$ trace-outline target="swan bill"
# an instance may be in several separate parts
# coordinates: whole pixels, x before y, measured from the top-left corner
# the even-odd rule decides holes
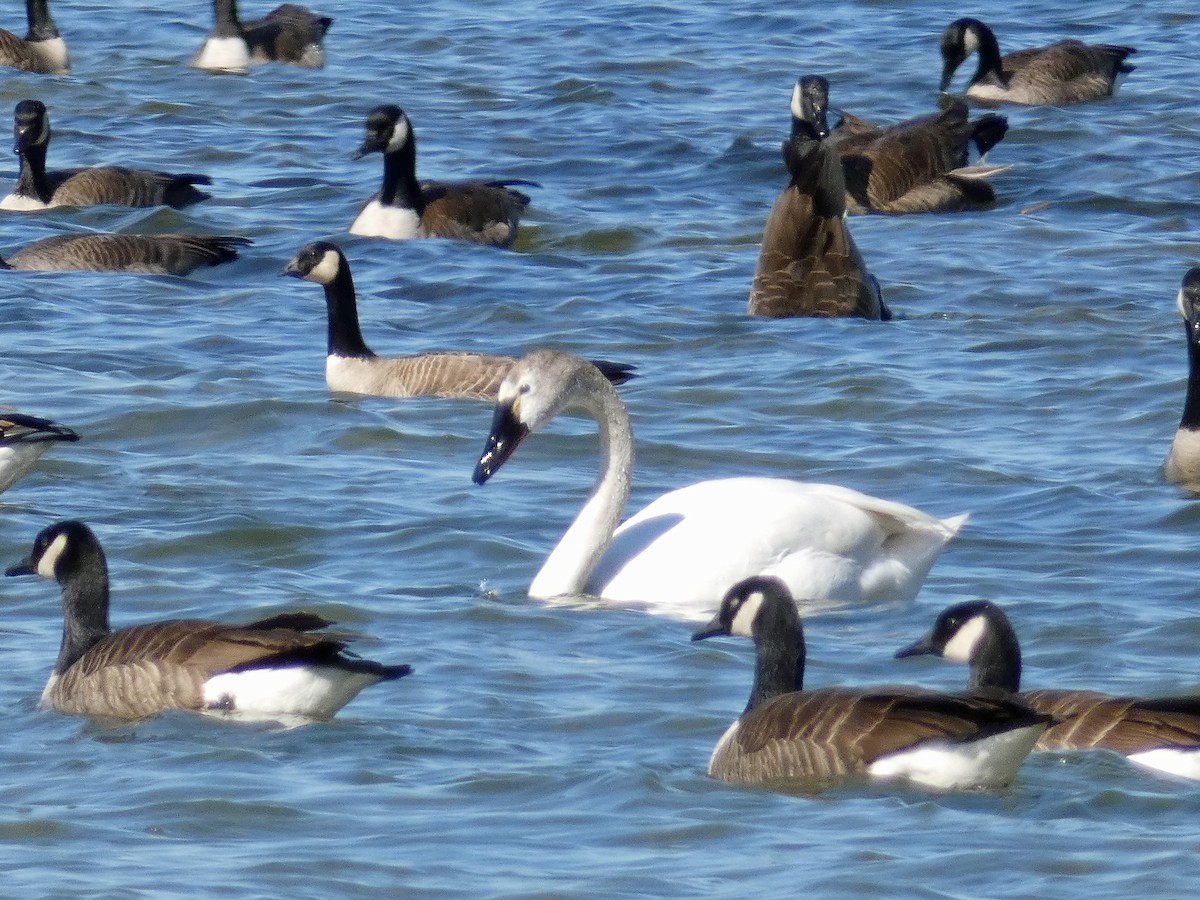
[[[490,432],[486,440],[484,449],[473,474],[473,482],[481,486],[506,462],[530,431],[527,425],[520,420],[518,406],[519,398],[513,404],[497,404]]]

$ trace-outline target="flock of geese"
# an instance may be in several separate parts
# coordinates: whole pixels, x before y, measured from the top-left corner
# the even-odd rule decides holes
[[[898,778],[941,789],[1005,786],[1030,751],[1103,748],[1175,775],[1200,779],[1200,700],[1117,698],[1086,691],[1020,691],[1020,649],[1002,610],[988,602],[964,603],[942,612],[929,635],[896,655],[934,654],[971,665],[969,691],[953,695],[912,688],[804,689],[805,642],[799,611],[821,602],[911,600],[966,515],[939,520],[911,507],[836,486],[762,477],[735,477],[704,481],[666,493],[622,522],[634,471],[631,421],[615,388],[634,374],[629,366],[542,349],[517,359],[464,352],[384,357],[368,348],[361,331],[350,263],[336,244],[319,240],[301,248],[279,274],[322,285],[327,309],[326,381],[330,391],[389,397],[442,396],[495,402],[493,422],[473,476],[478,485],[490,480],[526,437],[566,410],[582,411],[598,423],[600,472],[592,492],[529,586],[534,599],[583,594],[662,615],[708,622],[693,637],[749,636],[757,648],[753,685],[746,709],[715,746],[707,771],[716,778],[744,784],[787,785],[846,775]],[[94,532],[80,521],[61,521],[41,530],[27,559],[7,569],[7,576],[37,575],[59,583],[64,623],[60,653],[41,697],[42,705],[65,713],[136,719],[175,709],[239,718],[307,721],[331,717],[367,685],[408,676],[411,667],[364,660],[321,617],[297,611],[238,626],[200,620],[170,620],[111,630],[106,557]],[[792,90],[792,130],[782,152],[791,179],[769,212],[749,297],[751,315],[891,317],[878,282],[868,273],[846,225],[846,213],[928,213],[987,207],[995,198],[987,178],[1006,169],[982,160],[1004,137],[1008,122],[994,112],[972,118],[964,100],[949,97],[937,113],[884,128],[847,114],[830,129],[829,83],[807,75]],[[398,106],[383,104],[368,112],[360,155],[383,155],[382,187],[347,227],[352,234],[390,239],[447,238],[511,247],[533,183],[520,181],[433,182],[417,180],[413,124]],[[1066,41],[1002,56],[993,31],[976,19],[959,19],[941,37],[943,92],[964,59],[979,55],[966,95],[990,103],[1063,104],[1110,96],[1133,48]],[[99,205],[184,207],[207,200],[210,177],[107,167],[48,171],[49,113],[39,100],[23,100],[14,112],[14,148],[20,159],[19,180],[0,208],[12,212]],[[226,263],[251,241],[237,236],[91,234],[50,237],[8,255],[7,267],[184,275],[199,266]],[[289,3],[254,21],[240,20],[235,0],[214,0],[214,30],[190,62],[199,69],[238,73],[269,61],[319,68],[330,19]],[[1200,269],[1191,270],[1178,296],[1192,365],[1185,411],[1164,470],[1171,481],[1200,482]],[[24,40],[0,30],[0,64],[42,74],[69,72],[69,56],[45,0],[26,0],[29,30]],[[14,412],[0,420],[0,490],[18,480],[52,444],[78,440],[73,429]]]

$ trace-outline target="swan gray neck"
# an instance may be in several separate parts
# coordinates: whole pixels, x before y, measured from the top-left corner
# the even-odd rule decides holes
[[[628,415],[616,392],[595,367],[589,364],[581,368],[568,406],[582,407],[598,423],[600,447],[599,473],[591,494],[532,582],[529,591],[531,597],[545,599],[561,595],[583,593],[589,576],[609,546],[630,492],[633,461],[632,431]],[[595,593],[603,586],[596,586]]]

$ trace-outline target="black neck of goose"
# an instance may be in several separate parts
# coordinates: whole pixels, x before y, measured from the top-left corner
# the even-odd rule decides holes
[[[806,652],[803,630],[793,602],[788,598],[782,602],[765,604],[756,624],[756,663],[754,683],[745,713],[776,696],[802,690]]]
[[[214,0],[214,36],[221,38],[242,36],[243,32],[238,15],[236,0]]]
[[[807,123],[800,123],[803,127],[798,130],[794,127],[792,136],[785,151],[785,161],[791,175],[790,186],[812,198],[815,213],[825,218],[839,218],[845,213],[845,179],[839,152],[831,142],[813,137]]]
[[[25,196],[35,197],[43,203],[49,203],[51,195],[46,175],[46,160],[48,144],[42,144],[38,146],[31,147],[20,153],[20,172],[15,193]]]
[[[972,83],[979,82],[990,74],[1002,83],[1007,83],[1002,71],[999,43],[991,29],[983,28],[975,31],[978,41],[978,64]]]
[[[60,653],[54,669],[56,673],[64,672],[100,640],[110,633],[108,617],[109,599],[109,586],[106,562],[102,551],[97,547],[80,548],[80,558],[70,575],[61,581],[64,626]]]
[[[392,152],[384,151],[384,170],[380,201],[385,206],[399,206],[412,209],[420,216],[424,211],[423,195],[416,175],[416,155],[415,136],[411,131],[402,147]]]
[[[366,345],[361,332],[356,305],[356,294],[348,263],[342,258],[335,278],[324,286],[328,317],[327,354],[347,357],[370,358],[375,355]]]
[[[971,690],[998,689],[1012,693],[1019,692],[1022,665],[1020,648],[1015,634],[1007,618],[989,618],[989,625],[971,661],[971,671],[968,685]]]
[[[32,41],[51,40],[60,36],[49,10],[48,5],[48,0],[26,0],[27,19],[29,30],[25,40]]]
[[[1183,412],[1179,427],[1186,430],[1200,430],[1200,321],[1194,322],[1185,319],[1184,326],[1187,339],[1189,371]]]

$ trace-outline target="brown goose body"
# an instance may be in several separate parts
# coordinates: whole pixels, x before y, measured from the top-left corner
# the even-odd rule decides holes
[[[931,631],[923,638],[897,652],[896,657],[930,654],[971,665],[970,689],[978,694],[1015,697],[1039,712],[1052,716],[1058,721],[1037,741],[1037,751],[1108,750],[1124,755],[1135,763],[1190,778],[1200,778],[1200,696],[1157,698],[1121,697],[1087,690],[1053,689],[1019,691],[1021,671],[1020,645],[1005,612],[989,601],[972,601],[950,607],[939,614]]]
[[[989,148],[1001,139],[1008,125],[1002,116],[990,114],[970,122],[966,104],[956,99],[942,112],[879,128],[847,114],[830,135],[840,153],[846,186],[846,205],[848,212],[898,214],[957,211],[985,208],[995,202],[995,193],[984,177],[1007,167],[968,167],[971,140]]]
[[[325,63],[322,41],[333,20],[329,17],[317,15],[305,7],[294,4],[282,4],[260,19],[242,21],[239,17],[236,0],[214,0],[214,29],[189,62],[191,66],[209,71],[245,74],[251,65],[279,62],[305,68],[322,68]]]
[[[59,235],[35,241],[6,257],[3,262],[7,268],[30,271],[85,271],[172,275],[185,275],[202,266],[215,266],[238,259],[238,248],[251,244],[248,238],[231,236],[87,234],[83,235]]]
[[[366,686],[378,681],[397,679],[412,672],[408,665],[390,666],[348,655],[345,639],[317,633],[332,623],[309,613],[285,613],[242,626],[199,620],[168,620],[111,631],[108,620],[108,577],[105,556],[93,533],[80,522],[67,521],[48,527],[37,535],[30,558],[6,570],[8,576],[34,574],[58,580],[62,590],[64,628],[59,657],[41,696],[41,705],[64,713],[136,720],[171,710],[288,720],[329,718]]]
[[[781,581],[771,577],[755,577],[742,581],[728,592],[715,619],[693,636],[693,641],[721,634],[753,637],[756,649],[755,681],[746,710],[719,741],[709,761],[708,772],[712,777],[740,784],[787,785],[853,775],[906,779],[940,789],[1001,786],[1010,782],[1020,764],[1051,719],[1010,698],[975,695],[947,695],[904,688],[804,690],[803,682],[805,657],[804,635],[794,601]]]
[[[1023,49],[1002,55],[994,31],[977,19],[965,18],[954,21],[945,30],[939,43],[944,64],[940,90],[946,91],[956,68],[973,52],[979,52],[979,64],[965,93],[969,98],[990,103],[1002,102],[1026,105],[1064,105],[1100,99],[1113,95],[1119,76],[1132,72],[1135,67],[1124,60],[1137,51],[1132,47],[1117,45],[1089,45],[1076,40],[1063,40],[1044,47]]]
[[[892,316],[883,302],[877,281],[870,275],[846,225],[846,186],[837,149],[826,137],[827,82],[810,75],[797,84],[792,96],[793,134],[782,150],[792,179],[775,201],[766,221],[748,303],[748,314],[777,318],[799,316],[826,317],[856,316],[869,319],[887,319]]]
[[[211,179],[205,175],[190,173],[176,174],[114,166],[47,171],[46,164],[51,133],[47,107],[39,100],[22,100],[14,108],[14,148],[20,159],[20,174],[14,190],[0,201],[0,209],[27,211],[63,206],[117,205],[131,207],[149,207],[162,205],[183,208],[209,198],[209,194],[198,190],[197,184],[211,184]]]
[[[67,49],[48,10],[48,0],[26,0],[28,31],[24,39],[8,31],[0,29],[0,66],[41,74],[67,74],[70,70]]]
[[[349,263],[340,248],[330,242],[320,241],[303,246],[280,274],[321,284],[324,289],[327,311],[326,384],[331,391],[400,398],[430,396],[495,401],[500,385],[516,360],[512,357],[463,352],[436,352],[407,356],[378,356],[365,344],[358,319],[356,295]],[[620,364],[597,362],[598,366],[612,383],[619,384],[632,377],[631,367]]]

